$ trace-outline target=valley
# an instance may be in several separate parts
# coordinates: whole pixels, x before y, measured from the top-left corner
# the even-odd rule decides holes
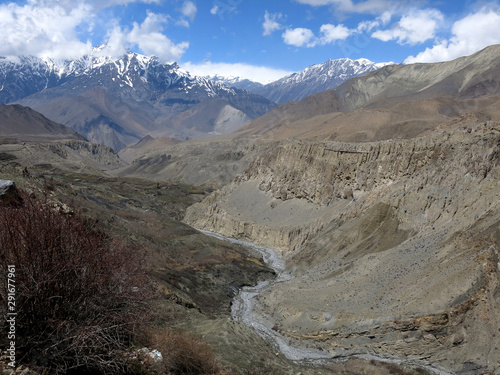
[[[144,105],[123,100],[139,89],[139,80],[119,93],[124,115],[120,126],[100,127],[106,137],[92,138],[92,130],[83,137],[61,123],[94,120],[61,110],[100,103],[96,119],[108,109],[119,85],[80,93],[70,100],[63,94],[64,85],[42,90],[19,101],[34,106],[1,105],[0,178],[11,180],[21,189],[48,196],[58,210],[78,210],[145,255],[150,272],[162,295],[157,301],[161,327],[192,333],[211,346],[227,374],[419,374],[500,375],[500,45],[449,62],[432,64],[386,65],[351,79],[337,87],[276,106],[266,99],[213,83],[198,87],[196,105],[185,103],[184,88],[202,83],[172,67],[182,83],[176,94],[162,87],[162,97],[148,97]],[[211,87],[216,95],[201,100],[202,87]],[[128,55],[129,63],[145,63],[136,56]],[[168,117],[169,129],[155,121]],[[91,79],[81,74],[73,82]],[[149,78],[140,82],[146,86],[153,85]],[[140,121],[151,119],[149,129]],[[188,130],[189,137],[175,137]],[[150,60],[151,67],[165,69]],[[169,100],[172,106],[159,108]]]

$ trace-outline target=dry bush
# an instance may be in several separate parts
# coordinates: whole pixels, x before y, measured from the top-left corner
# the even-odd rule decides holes
[[[155,331],[150,334],[150,347],[159,350],[163,356],[163,366],[167,374],[186,375],[221,375],[225,373],[219,364],[212,348],[202,341],[191,334],[164,329]]]
[[[92,370],[94,374],[123,373],[122,354],[118,354],[130,344],[138,327],[148,320],[151,300],[155,290],[135,253],[118,242],[111,239],[92,222],[83,218],[77,213],[70,215],[53,208],[48,200],[22,193],[22,203],[17,205],[1,205],[0,210],[0,294],[2,319],[6,316],[6,295],[7,265],[15,265],[16,297],[16,347],[23,353],[18,356],[18,361],[30,362],[51,369],[52,373],[65,373],[70,369],[78,368]]]

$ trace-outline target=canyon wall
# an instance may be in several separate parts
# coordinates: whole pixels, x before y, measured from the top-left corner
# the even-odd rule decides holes
[[[359,354],[375,354],[390,358],[399,357],[437,365],[461,374],[500,373],[499,330],[500,318],[496,312],[500,306],[499,260],[500,236],[500,123],[480,121],[471,114],[450,122],[420,137],[404,140],[358,143],[312,142],[289,140],[280,141],[255,158],[247,170],[228,185],[188,210],[185,221],[196,227],[279,249],[294,277],[287,282],[279,283],[260,297],[257,309],[263,318],[297,343],[319,347],[337,357]]]

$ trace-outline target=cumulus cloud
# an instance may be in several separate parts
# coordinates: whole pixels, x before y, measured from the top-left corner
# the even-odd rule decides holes
[[[76,27],[91,27],[92,9],[88,4],[81,4],[68,10],[61,6],[41,7],[30,4],[21,6],[11,3],[0,5],[0,22],[2,29],[0,36],[0,55],[11,57],[21,55],[36,55],[42,57],[50,56],[63,59],[79,56],[89,52],[92,48],[90,41],[80,41],[76,31]]]
[[[147,55],[156,55],[160,60],[169,62],[179,60],[184,54],[189,46],[189,42],[174,43],[166,36],[162,33],[164,24],[168,21],[168,17],[165,15],[148,12],[146,18],[141,25],[135,21],[131,30],[123,29],[117,24],[109,34],[107,45],[103,52],[114,56],[118,56],[124,53],[129,47],[137,46],[141,51]]]
[[[216,15],[217,14],[219,10],[219,6],[218,5],[214,5],[211,9],[210,12],[212,15]]]
[[[190,27],[190,22],[192,23],[194,20],[196,16],[197,12],[197,7],[195,3],[191,1],[184,1],[183,5],[182,6],[179,11],[180,11],[182,15],[183,16],[174,23],[178,26],[185,27],[187,28]]]
[[[240,77],[265,84],[276,80],[293,73],[293,72],[281,69],[277,69],[263,66],[258,66],[242,63],[217,63],[209,61],[205,61],[201,63],[193,63],[189,62],[182,64],[182,68],[194,75],[199,76],[206,76],[221,75],[221,72],[224,72],[224,76],[231,77]]]
[[[313,32],[309,29],[305,28],[288,28],[282,35],[283,39],[286,44],[295,46],[300,47],[305,45],[312,46],[314,42],[315,37]]]
[[[500,35],[498,31],[498,25],[500,25],[500,10],[484,8],[476,13],[471,14],[458,21],[453,24],[451,38],[437,42],[433,47],[429,48],[417,55],[408,57],[404,63],[448,61],[466,55],[474,53],[487,46],[500,43]]]
[[[211,15],[218,15],[221,20],[230,15],[234,13],[238,13],[238,5],[244,0],[223,0],[225,1],[217,0],[212,1],[213,5],[210,11]]]
[[[325,24],[320,27],[320,32],[322,35],[319,40],[319,44],[328,44],[333,43],[338,40],[344,40],[354,32],[342,24],[336,25],[329,24]]]
[[[264,30],[262,35],[266,36],[270,35],[275,31],[276,31],[281,29],[285,27],[278,22],[284,18],[282,14],[278,13],[270,14],[266,9],[264,17],[264,21],[262,25]]]
[[[191,1],[185,1],[181,9],[181,12],[183,15],[191,20],[191,22],[193,21],[195,17],[197,12],[197,8],[195,4]]]
[[[360,32],[370,32],[375,28],[387,25],[390,21],[392,17],[392,13],[389,11],[385,11],[379,16],[372,20],[363,21],[358,24],[357,31]]]
[[[318,45],[322,45],[333,44],[337,41],[344,40],[351,35],[359,31],[355,29],[350,29],[342,24],[337,25],[329,24],[325,24],[320,27],[319,33],[319,37],[316,37],[314,33],[310,29],[302,28],[287,29],[282,35],[283,39],[286,44],[292,45],[298,47],[314,47]]]
[[[2,29],[0,36],[0,55],[12,58],[21,55],[32,55],[40,57],[49,57],[57,59],[73,59],[91,53],[93,47],[90,40],[81,40],[80,31],[91,32],[97,17],[97,11],[94,5],[98,3],[101,8],[105,2],[111,5],[133,2],[130,0],[110,0],[106,2],[91,0],[76,3],[69,0],[30,0],[28,4],[21,6],[14,3],[0,5],[0,22]],[[120,56],[130,48],[137,46],[146,54],[153,54],[165,61],[170,61],[180,59],[190,44],[186,42],[175,44],[163,33],[164,27],[168,20],[168,16],[148,12],[147,16],[141,24],[136,22],[129,28],[122,28],[116,20],[109,22],[107,33],[107,44],[104,50],[112,56]],[[182,13],[187,16],[194,17],[196,13],[194,3],[185,0]],[[141,2],[152,2],[152,0],[141,0]]]
[[[384,41],[396,40],[400,44],[408,44],[413,45],[425,42],[426,41],[435,38],[437,29],[444,18],[441,12],[435,9],[425,9],[423,10],[412,10],[403,16],[400,20],[393,28],[386,30],[376,30],[371,36],[374,38]]]

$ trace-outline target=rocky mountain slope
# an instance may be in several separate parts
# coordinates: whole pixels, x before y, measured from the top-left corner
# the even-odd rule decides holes
[[[283,104],[242,128],[238,131],[241,136],[258,136],[270,139],[281,139],[289,137],[307,139],[349,141],[363,141],[389,139],[396,137],[411,137],[422,133],[438,124],[468,112],[498,114],[497,100],[500,89],[499,79],[500,73],[500,46],[496,45],[487,48],[473,55],[447,62],[431,64],[391,65],[350,80],[335,89],[312,95],[301,101]]]
[[[32,168],[44,170],[59,170],[104,175],[108,171],[128,165],[110,148],[100,144],[90,143],[82,136],[66,126],[53,122],[34,110],[20,105],[0,105],[0,161],[14,163],[19,168],[24,165],[23,175],[29,176]]]
[[[251,90],[279,104],[291,101],[299,101],[306,97],[326,90],[333,89],[352,78],[360,76],[389,64],[390,63],[374,63],[366,59],[353,60],[345,58],[334,60],[329,60],[321,64],[312,65],[301,71],[267,84],[262,87]]]
[[[282,78],[264,85],[260,83],[238,77],[225,77],[218,75],[206,77],[212,80],[227,85],[225,86],[235,87],[247,90],[263,96],[274,102],[281,104],[290,101],[299,101],[310,95],[318,93],[326,90],[333,89],[351,78],[361,76],[371,71],[393,63],[375,63],[365,59],[354,60],[346,58],[334,60],[331,59],[323,63],[312,65],[301,71]]]
[[[144,150],[136,149],[132,152],[139,159],[126,172],[146,177],[153,172],[173,176],[181,181],[188,178],[191,183],[213,187],[220,187],[230,181],[247,167],[252,159],[247,151],[250,146],[253,155],[264,150],[261,145],[289,138],[318,141],[365,141],[409,138],[424,134],[440,124],[471,113],[480,121],[500,120],[500,71],[499,66],[500,46],[492,46],[476,54],[450,62],[434,64],[417,64],[405,66],[388,66],[359,78],[351,79],[336,89],[313,95],[299,102],[290,102],[281,105],[229,135],[195,145],[190,143],[163,150]],[[207,162],[212,156],[226,153],[229,149],[235,154],[246,155],[243,165],[233,159],[227,163],[219,158],[216,164]],[[183,173],[188,170],[202,170],[204,177],[199,174]]]
[[[130,165],[113,172],[120,176],[131,176],[145,178],[164,179],[202,187],[208,191],[219,188],[230,183],[236,175],[243,173],[254,159],[258,155],[269,147],[273,147],[273,142],[261,142],[249,139],[234,140],[219,137],[190,141],[172,145],[167,141],[160,139],[152,140],[147,144],[137,148],[129,147],[120,151],[119,155],[125,160],[129,161]]]
[[[262,83],[239,77],[231,76],[224,76],[218,74],[205,77],[211,80],[211,81],[218,82],[225,85],[230,87],[234,87],[246,90],[252,92],[257,93],[261,89],[262,89],[264,85]]]
[[[29,108],[18,105],[0,105],[0,139],[8,139],[20,141],[43,141],[67,139],[80,140],[85,140],[85,138],[71,129],[63,125],[49,120],[39,113]]]
[[[227,133],[268,111],[275,105],[263,97],[235,88],[230,88],[203,78],[194,77],[183,71],[175,64],[163,64],[157,58],[131,53],[117,59],[102,55],[101,49],[96,49],[93,55],[74,61],[56,61],[31,57],[21,57],[16,63],[5,59],[0,61],[0,99],[2,103],[17,102],[37,110],[52,120],[68,125],[92,141],[105,144],[119,150],[127,145],[133,144],[148,134],[155,136],[170,136],[182,139]]]

